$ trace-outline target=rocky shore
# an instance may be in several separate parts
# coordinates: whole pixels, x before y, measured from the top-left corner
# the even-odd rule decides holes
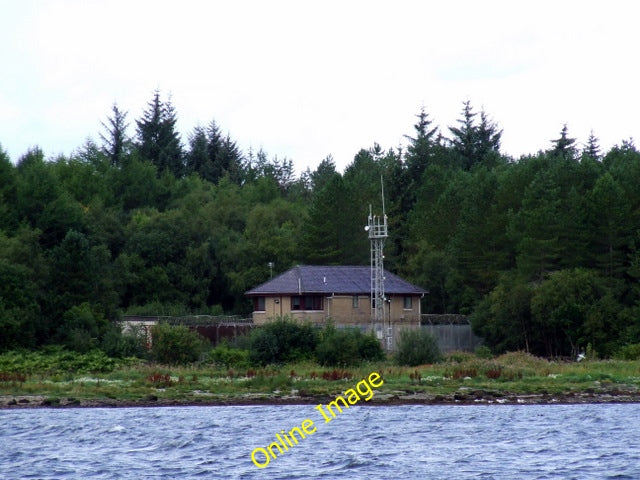
[[[165,399],[152,395],[133,400],[129,399],[97,398],[84,399],[70,398],[54,398],[36,395],[0,396],[0,409],[55,408],[93,408],[185,406],[282,405],[310,404],[314,405],[332,400],[327,396],[310,396],[271,394],[247,394],[235,396],[210,394],[181,399]],[[520,394],[469,389],[447,394],[416,393],[399,391],[390,393],[377,393],[366,405],[507,405],[552,404],[619,403],[640,403],[640,392],[615,390],[606,392],[588,392],[552,394],[548,393],[534,394]]]

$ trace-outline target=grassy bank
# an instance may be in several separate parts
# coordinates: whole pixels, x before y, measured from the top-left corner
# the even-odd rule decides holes
[[[60,406],[203,404],[237,404],[271,402],[294,403],[315,403],[336,397],[373,371],[381,373],[384,383],[372,398],[372,403],[514,403],[613,401],[640,401],[640,361],[601,361],[563,362],[549,361],[521,353],[511,353],[490,359],[462,353],[451,354],[440,363],[415,367],[399,367],[388,361],[373,363],[347,368],[325,368],[311,362],[254,368],[231,369],[213,364],[202,364],[178,367],[149,363],[134,359],[115,360],[97,352],[81,355],[60,351],[45,353],[11,353],[0,355],[0,407]]]

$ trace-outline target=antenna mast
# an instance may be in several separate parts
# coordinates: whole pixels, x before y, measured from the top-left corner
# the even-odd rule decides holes
[[[372,318],[372,331],[374,331],[378,339],[382,340],[384,333],[384,306],[385,300],[384,279],[384,266],[383,262],[384,258],[383,249],[385,240],[388,236],[387,218],[384,205],[384,190],[381,176],[382,211],[382,218],[378,215],[373,215],[371,204],[368,219],[368,223],[365,229],[368,233],[371,246],[371,296]],[[387,349],[391,349],[392,340],[391,335],[391,328],[389,327],[387,334]]]

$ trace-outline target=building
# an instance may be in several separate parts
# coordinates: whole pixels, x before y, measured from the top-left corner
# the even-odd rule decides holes
[[[255,324],[262,324],[272,318],[288,316],[296,320],[305,320],[317,324],[324,324],[330,317],[337,327],[344,326],[358,327],[364,330],[371,328],[373,312],[371,298],[371,268],[367,266],[305,266],[299,265],[264,283],[246,292],[245,295],[253,299],[253,320]],[[384,315],[385,327],[420,326],[421,298],[427,291],[408,282],[386,270],[384,274],[385,310]]]

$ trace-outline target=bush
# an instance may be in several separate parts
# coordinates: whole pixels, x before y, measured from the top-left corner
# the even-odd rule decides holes
[[[163,322],[152,327],[152,339],[151,356],[152,360],[162,363],[171,364],[182,364],[191,363],[199,360],[201,356],[209,345],[208,341],[196,332],[184,326],[173,326]]]
[[[249,358],[252,364],[264,365],[274,363],[287,363],[312,358],[318,341],[318,335],[311,324],[300,324],[287,318],[279,318],[251,331]]]
[[[400,330],[397,346],[398,348],[396,355],[396,360],[399,365],[415,366],[425,364],[438,362],[441,358],[441,353],[436,341],[432,335],[425,330],[419,329],[415,330]]]
[[[640,343],[635,343],[637,344],[632,344],[626,345],[622,347],[615,353],[614,358],[621,360],[636,360],[640,359]]]
[[[233,367],[237,368],[249,366],[249,351],[243,349],[231,348],[224,342],[220,344],[209,353],[209,357],[210,361],[228,368]]]
[[[478,358],[485,359],[489,359],[493,358],[493,355],[491,350],[488,346],[484,345],[479,345],[475,350],[475,354]]]
[[[336,329],[332,324],[328,324],[321,335],[321,339],[316,349],[316,360],[322,365],[330,366],[347,365],[356,365],[363,361],[375,361],[384,359],[384,353],[380,344],[373,334],[365,335],[358,329],[353,328],[343,329]]]
[[[64,313],[62,321],[62,325],[58,328],[58,336],[61,343],[72,350],[83,353],[87,352],[98,347],[100,341],[109,327],[109,322],[100,314],[95,311],[89,303],[86,302],[71,308]]]
[[[146,332],[141,328],[137,326],[131,326],[127,332],[123,333],[119,325],[113,325],[104,336],[102,341],[101,348],[107,355],[118,358],[133,357],[143,358],[147,355],[146,340]]]

